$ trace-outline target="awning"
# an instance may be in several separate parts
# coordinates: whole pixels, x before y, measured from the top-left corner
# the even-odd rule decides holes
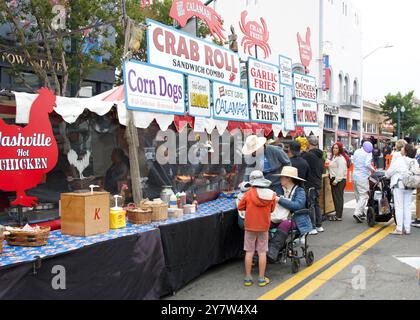
[[[351,137],[356,139],[360,138],[360,133],[355,132],[351,132]]]
[[[324,128],[323,130],[328,133],[334,133],[335,135],[335,131],[332,129],[328,128]]]
[[[350,136],[350,132],[344,131],[337,131],[337,136],[340,137],[348,137]]]
[[[122,85],[90,98],[79,98],[57,97],[55,112],[61,116],[68,123],[74,123],[77,119],[86,109],[101,116],[106,115],[115,105],[117,109],[120,124],[126,126],[128,117],[128,111],[125,104],[124,86]],[[133,111],[134,123],[137,128],[145,129],[149,127],[152,122],[156,121],[162,131],[166,131],[173,122],[177,130],[181,131],[187,126],[194,127],[195,118],[188,115],[180,116],[149,112]],[[284,130],[283,125],[276,125],[247,122],[226,121],[211,119],[205,119],[205,130],[210,134],[215,128],[221,136],[227,129],[230,133],[239,128],[244,131],[249,130],[255,133],[262,129],[266,137],[273,132],[275,136],[283,135],[287,136],[288,132]],[[30,108],[37,95],[19,92],[14,92],[16,99],[16,123],[23,124],[28,123]],[[294,137],[297,135],[304,135],[308,136],[312,134],[319,136],[320,132],[318,127],[296,127],[295,131],[289,133]]]

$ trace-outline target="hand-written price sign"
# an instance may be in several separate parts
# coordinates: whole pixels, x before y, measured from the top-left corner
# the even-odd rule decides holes
[[[279,85],[279,70],[278,66],[270,64],[251,58],[250,57],[248,61],[249,79],[249,86],[250,90],[257,90],[271,93],[275,94],[279,94],[280,90]]]
[[[251,118],[255,122],[277,124],[281,124],[281,113],[280,96],[263,92],[255,91],[250,91]]]
[[[185,106],[184,95],[185,91],[184,84],[184,76],[180,73],[168,71],[138,62],[133,61],[129,61],[124,64],[124,76],[126,103],[127,109],[132,110],[146,111],[181,115],[185,115]]]
[[[213,85],[213,99],[214,103],[213,110],[213,115],[215,119],[227,120],[240,121],[249,121],[248,91],[242,88],[215,82]]]
[[[192,76],[189,76],[188,79],[189,101],[189,115],[192,116],[207,117],[208,119],[211,115],[210,108],[210,81],[206,79],[201,78]]]
[[[318,127],[317,103],[312,101],[302,100],[298,100],[297,98],[296,103],[296,107],[297,125],[299,126],[314,127]]]
[[[294,78],[294,82],[295,98],[298,99],[308,100],[312,101],[316,101],[317,97],[316,82],[315,78],[310,76],[294,73],[293,78]]]
[[[292,59],[283,56],[279,56],[280,74],[280,83],[284,85],[293,86],[292,66]]]

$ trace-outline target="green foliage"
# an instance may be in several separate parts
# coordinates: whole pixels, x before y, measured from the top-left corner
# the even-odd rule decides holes
[[[395,106],[405,107],[405,112],[401,114],[401,131],[404,133],[409,134],[415,137],[420,135],[420,106],[414,102],[414,91],[412,91],[407,94],[403,96],[399,91],[396,95],[389,94],[386,96],[384,102],[379,105],[382,109],[381,113],[387,117],[387,120],[392,120],[393,124],[397,124],[398,120],[398,114],[394,110]]]

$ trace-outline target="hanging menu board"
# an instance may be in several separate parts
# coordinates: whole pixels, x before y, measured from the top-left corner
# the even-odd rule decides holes
[[[317,96],[316,81],[314,77],[297,73],[293,73],[294,87],[295,98],[296,112],[296,122],[297,126],[312,127],[318,127],[317,100]]]
[[[216,81],[240,86],[240,59],[238,54],[221,46],[196,38],[178,30],[149,19],[146,22],[148,26],[147,31],[148,55],[148,62],[171,70],[175,70],[186,74],[198,76],[210,79]]]
[[[280,83],[283,85],[289,86],[293,86],[293,76],[292,72],[293,68],[292,63],[292,59],[288,58],[284,56],[280,55],[279,57],[280,75]]]
[[[244,122],[249,121],[248,91],[240,87],[233,86],[222,83],[214,82],[213,85],[213,117],[216,119],[223,120],[242,121]]]
[[[192,76],[188,76],[188,87],[189,107],[188,112],[190,116],[195,116],[208,118],[211,116],[210,101],[210,81],[206,79],[198,77]]]
[[[275,65],[260,61],[253,58],[249,58],[248,63],[248,75],[250,102],[250,107],[251,111],[250,115],[253,122],[276,124],[281,124],[281,107],[280,96],[279,67]]]
[[[293,94],[292,87],[286,86],[285,85],[283,93],[284,113],[284,129],[287,131],[294,131],[295,129],[294,109],[293,100]]]

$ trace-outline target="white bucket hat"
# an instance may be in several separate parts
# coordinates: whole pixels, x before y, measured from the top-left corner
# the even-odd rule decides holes
[[[249,180],[250,180],[247,185],[247,186],[263,188],[267,188],[271,186],[271,181],[264,178],[263,172],[256,170],[258,171],[253,171],[250,175]]]
[[[250,155],[255,152],[261,148],[266,144],[267,140],[265,137],[259,137],[255,135],[252,135],[247,138],[244,146],[242,150],[242,153],[245,155]]]
[[[288,166],[284,166],[286,167],[283,167],[281,174],[277,174],[273,176],[288,177],[297,180],[305,182],[307,180],[301,179],[298,175],[298,169],[294,167]]]

